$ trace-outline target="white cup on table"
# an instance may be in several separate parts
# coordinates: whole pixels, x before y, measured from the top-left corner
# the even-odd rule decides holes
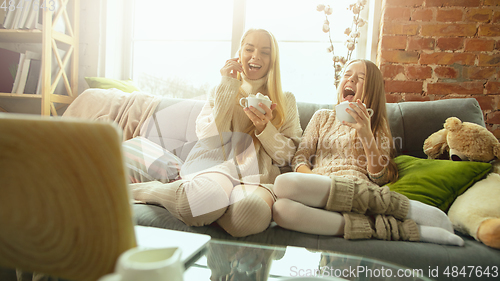
[[[171,281],[182,281],[183,279],[184,266],[181,261],[181,250],[175,246],[171,248],[158,248],[154,249],[140,248],[133,248],[126,251],[119,256],[114,273],[108,274],[100,278],[98,281],[135,281],[139,280],[158,281],[170,280]]]

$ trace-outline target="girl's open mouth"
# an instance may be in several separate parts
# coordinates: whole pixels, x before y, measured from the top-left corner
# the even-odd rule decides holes
[[[349,101],[353,102],[352,101],[354,98],[355,93],[353,89],[352,88],[348,86],[349,87],[345,87],[343,91],[343,99]]]

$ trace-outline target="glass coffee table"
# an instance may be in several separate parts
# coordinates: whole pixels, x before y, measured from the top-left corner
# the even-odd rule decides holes
[[[373,259],[332,252],[325,252],[297,247],[278,247],[229,241],[216,240],[212,239],[207,245],[200,255],[186,264],[186,270],[184,276],[184,281],[201,281],[205,280],[218,281],[240,281],[251,280],[255,281],[292,280],[428,280],[433,280],[423,275],[423,270],[412,269]]]

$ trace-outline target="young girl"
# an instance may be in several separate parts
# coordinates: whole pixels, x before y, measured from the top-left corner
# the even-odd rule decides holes
[[[181,170],[181,180],[166,184],[154,182],[131,184],[133,199],[162,205],[176,217],[188,225],[199,226],[210,224],[215,221],[230,234],[237,237],[250,235],[263,231],[269,226],[272,216],[272,206],[276,198],[271,188],[271,184],[280,173],[280,166],[285,166],[290,163],[299,142],[302,132],[299,121],[295,98],[291,93],[283,93],[281,88],[278,47],[276,39],[270,32],[259,29],[250,29],[242,37],[238,58],[227,60],[221,71],[222,81],[211,94],[196,121],[196,132],[199,140],[191,151]],[[240,104],[240,99],[260,93],[268,97],[273,102],[270,108],[260,102],[259,107],[265,110],[264,114],[254,107],[243,108]]]
[[[347,64],[343,77],[338,88],[338,100],[351,102],[346,111],[355,119],[355,123],[336,120],[335,110],[320,110],[315,113],[307,127],[293,161],[294,168],[297,173],[288,173],[278,176],[273,187],[278,199],[273,208],[273,216],[277,224],[285,228],[308,233],[324,235],[343,235],[347,239],[362,239],[375,238],[387,240],[398,240],[421,241],[457,245],[463,245],[463,240],[454,234],[451,222],[441,210],[407,198],[400,194],[390,191],[385,183],[397,181],[397,167],[393,161],[394,149],[386,111],[386,101],[382,74],[376,65],[366,60],[354,60]],[[374,112],[371,118],[366,108],[371,108]]]

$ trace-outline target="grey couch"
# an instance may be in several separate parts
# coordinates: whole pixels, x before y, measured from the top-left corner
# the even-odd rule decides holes
[[[448,266],[451,273],[451,266],[457,266],[459,270],[471,266],[491,267],[500,265],[500,251],[490,248],[466,235],[459,233],[465,240],[465,247],[448,246],[426,243],[417,243],[394,241],[368,240],[349,241],[342,238],[307,234],[287,230],[273,224],[264,232],[242,238],[234,238],[216,225],[200,227],[190,227],[175,218],[164,208],[152,205],[136,204],[134,210],[137,223],[142,225],[208,234],[213,238],[283,246],[289,245],[370,257],[405,266],[414,269],[423,269],[426,274],[431,269],[439,268],[438,280],[478,280],[473,276],[469,277],[445,275],[444,271]],[[476,99],[450,99],[437,101],[392,103],[387,105],[389,120],[398,153],[423,158],[427,158],[422,149],[424,140],[431,134],[441,129],[446,117],[455,116],[462,120],[484,125],[483,114]],[[203,105],[203,101],[189,100],[164,99],[158,107],[156,114],[157,123],[148,132],[148,138],[165,146],[168,150],[177,154],[180,158],[185,159],[190,149],[196,141],[195,128],[195,120]],[[304,129],[315,111],[321,108],[329,108],[331,105],[303,103],[298,103],[301,125]]]

